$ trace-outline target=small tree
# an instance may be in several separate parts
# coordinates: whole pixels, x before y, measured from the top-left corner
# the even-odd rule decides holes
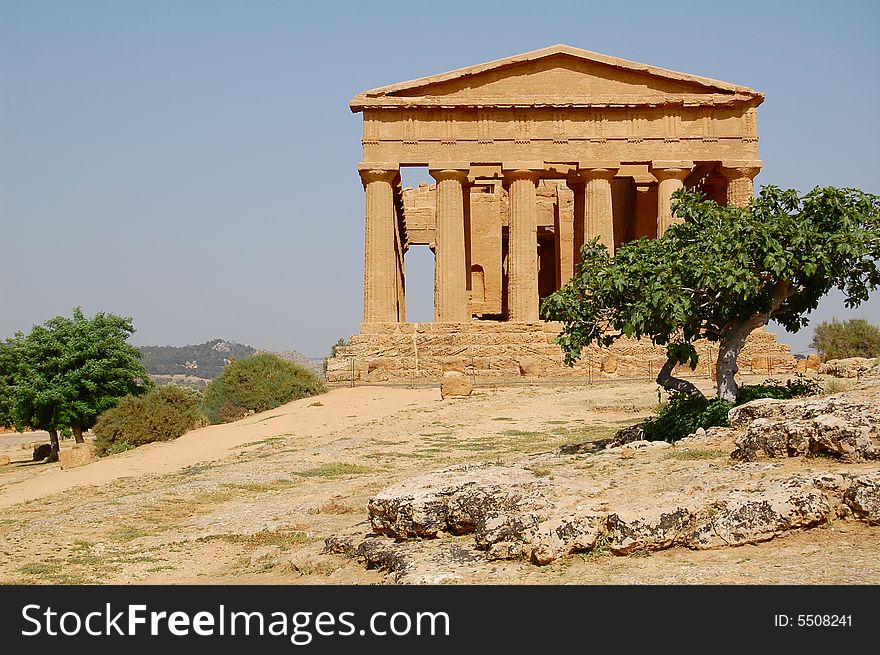
[[[866,319],[853,319],[841,322],[834,318],[829,322],[821,322],[815,327],[811,345],[821,355],[824,360],[854,357],[863,357],[870,358],[880,356],[880,328],[871,324]]]
[[[126,342],[134,330],[130,318],[100,313],[88,320],[77,307],[71,320],[60,315],[33,329],[29,334],[18,333],[6,345],[7,367],[12,370],[7,383],[12,418],[17,429],[41,429],[49,432],[52,449],[50,461],[57,460],[59,430],[70,430],[78,443],[82,441],[82,432],[92,427],[100,413],[116,405],[120,398],[130,394],[140,395],[153,386],[148,374],[140,363],[138,350]]]
[[[569,365],[579,358],[582,348],[592,343],[609,345],[620,337],[649,338],[656,344],[667,346],[667,359],[656,380],[666,389],[702,395],[692,383],[671,376],[675,365],[687,363],[694,369],[698,361],[694,343],[702,339],[719,343],[716,395],[720,399],[736,401],[737,358],[750,332],[773,319],[794,333],[808,322],[806,316],[820,300],[833,287],[843,290],[848,308],[858,306],[880,282],[880,198],[854,189],[816,188],[801,199],[796,191],[767,186],[745,209],[704,200],[699,193],[676,191],[674,213],[685,222],[670,227],[661,239],[639,239],[622,245],[613,258],[597,240],[585,245],[573,280],[543,301],[542,316],[564,322],[558,341]]]

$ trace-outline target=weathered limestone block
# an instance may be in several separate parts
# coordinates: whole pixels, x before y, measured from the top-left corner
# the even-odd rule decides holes
[[[441,382],[441,398],[454,397],[465,397],[470,396],[473,390],[473,385],[469,377],[463,373],[456,371],[446,371],[443,375]]]
[[[872,475],[865,475],[853,479],[852,484],[845,492],[843,498],[845,504],[850,507],[856,517],[866,521],[871,525],[880,525],[880,474],[876,473]]]
[[[519,374],[525,376],[537,376],[542,374],[545,368],[542,360],[536,357],[523,357],[518,360]]]
[[[474,365],[476,369],[487,370],[491,368],[491,357],[478,356],[474,358]]]
[[[92,445],[87,443],[81,444],[73,444],[60,449],[58,455],[58,461],[61,468],[66,469],[81,466],[92,462],[96,459]]]
[[[664,508],[647,511],[622,510],[609,515],[607,521],[611,541],[609,547],[613,553],[621,555],[628,554],[636,550],[659,550],[687,543],[688,529],[692,518],[691,509],[680,507],[670,509]]]
[[[463,373],[466,371],[467,363],[464,357],[457,356],[441,357],[442,368],[444,372],[453,371]]]
[[[601,536],[605,533],[607,520],[604,515],[597,513],[578,513],[560,518],[550,517],[540,521],[537,526],[524,531],[523,536],[524,543],[521,547],[521,557],[535,564],[542,566],[575,552],[585,552],[595,547]],[[498,544],[493,544],[488,555],[491,560],[493,552],[499,552]],[[515,548],[508,547],[512,556],[515,552]],[[515,542],[507,542],[512,547]]]
[[[11,459],[7,456],[6,455],[2,455],[1,457],[0,455],[0,467],[9,465],[11,463]]]
[[[528,470],[497,467],[470,469],[466,467],[455,467],[400,484],[382,491],[370,499],[368,506],[369,518],[374,531],[397,538],[420,537],[435,537],[440,532],[464,533],[474,531],[487,515],[515,509],[523,496],[519,488],[522,484],[535,480],[533,474]]]
[[[797,475],[776,482],[761,490],[760,494],[731,493],[726,498],[717,500],[695,513],[687,542],[688,546],[698,549],[706,549],[755,543],[769,540],[788,530],[812,527],[826,522],[834,516],[834,505],[822,491],[815,489],[811,479]]]
[[[728,419],[731,427],[736,429],[747,428],[751,421],[759,418],[780,417],[783,405],[786,401],[774,399],[759,399],[735,407],[730,410],[728,414]]]
[[[618,358],[613,355],[609,355],[602,360],[601,367],[602,372],[608,374],[612,374],[617,371],[619,366],[619,362]]]
[[[382,358],[376,358],[372,360],[368,363],[367,371],[371,373],[378,370],[386,371],[393,366],[393,360],[384,357]]]
[[[825,454],[849,463],[880,458],[880,403],[877,394],[869,394],[864,400],[851,400],[837,396],[804,401],[800,400],[783,401],[766,399],[755,401],[732,409],[728,415],[733,428],[746,430],[736,441],[737,448],[730,456],[752,462],[762,456],[778,457]]]

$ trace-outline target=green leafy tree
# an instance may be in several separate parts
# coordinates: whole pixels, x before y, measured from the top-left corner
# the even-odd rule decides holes
[[[116,405],[120,398],[130,394],[140,395],[152,387],[148,374],[140,362],[138,350],[126,342],[134,330],[131,319],[100,312],[89,320],[78,307],[71,318],[58,316],[33,329],[26,335],[19,333],[6,344],[11,373],[7,378],[8,402],[12,419],[17,429],[41,429],[49,432],[52,449],[50,461],[57,460],[59,431],[71,431],[78,443],[83,441],[82,432],[92,427],[100,413]]]
[[[13,390],[13,377],[16,366],[16,357],[13,349],[14,344],[9,341],[0,343],[0,428],[8,428],[14,426],[15,422],[13,410],[14,408],[12,392]]]
[[[801,198],[796,191],[767,186],[746,208],[719,205],[687,190],[676,191],[674,213],[685,222],[671,226],[661,239],[639,239],[620,246],[613,259],[597,239],[584,246],[581,261],[572,280],[542,303],[542,317],[564,322],[558,341],[569,365],[579,358],[583,347],[595,343],[607,346],[620,337],[649,338],[655,344],[667,346],[667,360],[656,379],[665,389],[702,396],[693,384],[672,376],[674,366],[687,363],[694,369],[698,361],[694,344],[702,339],[718,343],[716,396],[731,403],[737,399],[737,358],[750,332],[773,319],[793,333],[808,323],[807,315],[830,289],[843,290],[847,307],[857,307],[880,282],[880,197],[854,189],[816,188]]]
[[[880,356],[880,327],[870,324],[866,319],[853,319],[841,322],[834,318],[829,322],[821,322],[815,327],[811,345],[826,360],[853,357],[863,357],[870,358]]]

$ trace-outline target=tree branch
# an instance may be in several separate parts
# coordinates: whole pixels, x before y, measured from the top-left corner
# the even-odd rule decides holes
[[[672,358],[667,358],[656,379],[657,383],[667,390],[673,390],[690,395],[699,396],[705,398],[704,394],[694,385],[690,382],[686,380],[672,376],[672,372],[679,361]]]

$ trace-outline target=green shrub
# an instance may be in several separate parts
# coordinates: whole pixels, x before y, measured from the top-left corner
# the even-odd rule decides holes
[[[661,408],[657,416],[646,421],[644,427],[646,440],[674,442],[693,433],[699,428],[707,429],[711,427],[728,425],[728,412],[732,407],[761,398],[788,399],[819,394],[822,386],[816,381],[799,374],[793,380],[789,380],[784,383],[769,378],[759,385],[744,385],[740,387],[736,404],[717,399],[709,400],[703,397],[676,392],[670,393],[668,403]]]
[[[700,396],[672,391],[668,403],[660,409],[658,416],[647,420],[644,425],[645,439],[649,441],[665,440],[672,443],[691,434],[701,427],[705,429],[709,427],[728,424],[727,413],[734,405],[727,401],[717,399],[709,400]]]
[[[280,358],[270,353],[261,353],[254,356],[233,361],[226,366],[220,376],[211,381],[205,389],[203,407],[205,415],[211,423],[221,423],[236,420],[245,416],[250,412],[260,412],[274,408],[293,400],[322,393],[326,390],[322,381],[311,371],[297,364]]]
[[[117,406],[102,413],[98,418],[93,430],[96,436],[96,454],[108,455],[147,443],[175,439],[204,421],[199,411],[200,401],[199,394],[191,389],[170,385],[166,385],[157,388],[140,397],[128,396],[122,399]]]
[[[833,319],[829,322],[822,322],[815,327],[811,344],[824,360],[854,357],[863,357],[870,358],[880,356],[880,328],[869,323],[864,319],[853,319],[842,322]]]
[[[737,405],[761,398],[788,399],[819,394],[822,389],[820,382],[808,378],[802,374],[797,374],[795,380],[788,380],[784,383],[773,379],[766,379],[761,385],[744,385],[740,387],[737,396]]]

